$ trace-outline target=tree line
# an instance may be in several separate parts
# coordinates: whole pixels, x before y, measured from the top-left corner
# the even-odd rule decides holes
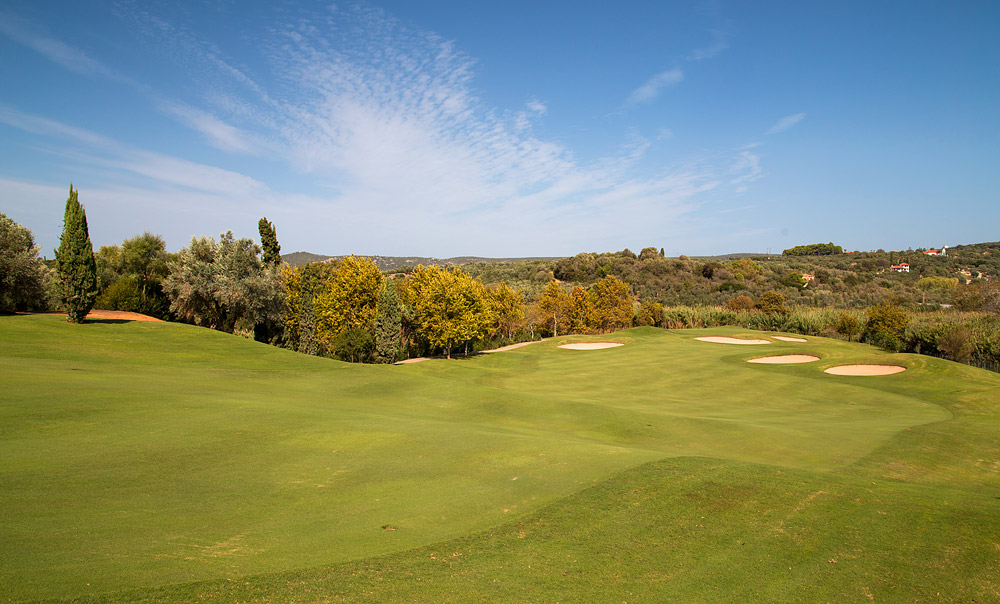
[[[407,357],[464,352],[552,335],[607,332],[632,326],[684,326],[685,307],[718,307],[714,321],[733,321],[803,332],[813,328],[794,324],[800,308],[875,308],[881,303],[912,312],[950,304],[964,311],[994,316],[1000,312],[1000,287],[989,273],[972,274],[968,269],[996,270],[1000,245],[956,246],[947,258],[928,258],[915,251],[720,259],[667,258],[662,249],[647,247],[640,252],[584,253],[554,261],[537,260],[471,264],[461,267],[419,266],[405,273],[383,274],[370,259],[351,256],[332,262],[316,262],[292,268],[282,262],[275,226],[264,217],[257,223],[261,243],[226,232],[217,237],[194,237],[179,253],[168,253],[163,238],[147,232],[92,252],[84,209],[71,186],[64,215],[64,227],[55,260],[42,262],[30,231],[0,213],[0,311],[64,309],[70,321],[82,321],[91,308],[134,311],[220,330],[305,353],[363,362],[392,362]],[[826,335],[860,338],[888,348],[909,346],[862,321],[856,330],[848,318],[841,325],[827,320]],[[890,273],[886,265],[910,259],[916,269],[912,274]],[[993,348],[988,337],[974,335],[977,346]],[[937,330],[934,339],[962,338]]]

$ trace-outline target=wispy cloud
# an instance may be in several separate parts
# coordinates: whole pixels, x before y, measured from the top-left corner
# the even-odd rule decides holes
[[[684,76],[683,71],[675,67],[674,69],[663,71],[653,76],[640,86],[631,92],[625,103],[626,106],[633,106],[648,103],[659,97],[665,87],[674,85],[682,81]]]
[[[53,140],[60,141],[60,148],[53,152],[80,162],[150,179],[159,185],[178,187],[200,192],[244,195],[266,191],[266,186],[252,178],[236,172],[148,151],[124,144],[87,130],[78,128],[45,118],[28,114],[0,105],[0,123]]]
[[[745,192],[748,188],[748,184],[763,177],[764,173],[761,164],[761,156],[750,149],[756,148],[759,145],[753,144],[744,147],[738,151],[737,157],[730,169],[731,177],[730,183],[736,187],[735,192],[740,193]]]
[[[247,198],[268,206],[267,217],[286,220],[286,229],[307,246],[330,252],[428,253],[458,244],[466,254],[506,250],[505,237],[538,241],[534,249],[575,251],[589,246],[596,232],[610,232],[650,238],[662,236],[665,226],[696,210],[705,194],[725,182],[742,188],[761,174],[758,157],[744,148],[736,161],[643,167],[649,150],[672,135],[664,129],[651,141],[633,133],[622,133],[623,144],[601,155],[583,157],[565,144],[538,136],[535,125],[550,113],[546,103],[532,97],[515,111],[486,105],[474,84],[476,61],[434,33],[411,29],[374,8],[338,7],[276,18],[256,41],[263,61],[251,69],[235,67],[224,51],[167,18],[136,7],[125,16],[139,37],[188,68],[188,84],[198,92],[184,102],[150,97],[152,106],[198,133],[214,147],[233,154],[233,161],[213,166],[124,145],[85,130],[0,107],[0,121],[49,137],[66,135],[76,145],[72,160],[123,176],[122,183],[99,188],[109,204],[132,196],[136,203],[154,205],[173,196],[180,211],[246,207]],[[263,154],[266,160],[283,162],[291,173],[265,183],[231,167],[245,154]],[[680,68],[659,72],[628,96],[628,105],[648,103],[685,78]],[[415,241],[414,233],[434,246],[428,249],[393,249],[387,242]]]
[[[93,58],[83,51],[55,38],[46,35],[37,31],[33,24],[11,13],[0,11],[0,33],[12,40],[34,50],[50,60],[73,72],[89,77],[110,79],[136,88],[141,88],[138,83],[100,61]]]
[[[765,133],[769,135],[783,132],[793,127],[804,119],[806,115],[805,113],[798,113],[782,117]]]
[[[688,60],[695,61],[700,61],[715,57],[729,48],[729,30],[727,26],[726,28],[716,28],[709,30],[711,37],[711,42],[706,46],[695,50],[688,56]]]
[[[239,129],[226,123],[207,112],[179,102],[165,102],[160,105],[163,112],[174,117],[186,125],[203,134],[210,144],[221,150],[249,154],[257,154],[261,152],[260,143],[253,141],[251,136]]]

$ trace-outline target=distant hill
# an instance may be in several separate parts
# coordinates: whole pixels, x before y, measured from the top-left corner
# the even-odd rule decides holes
[[[763,252],[756,252],[752,253],[748,252],[742,253],[733,253],[709,256],[690,256],[698,260],[709,261],[730,260],[744,258],[749,258],[766,257],[770,255]],[[770,254],[772,255],[776,255],[780,256],[780,254]]]
[[[407,268],[413,268],[419,265],[455,266],[473,263],[499,263],[542,260],[549,261],[557,260],[561,257],[531,257],[509,258],[492,258],[467,256],[442,259],[430,257],[408,257],[372,256],[356,255],[372,260],[381,271],[390,271]],[[313,262],[322,262],[341,259],[345,256],[331,256],[302,252],[295,252],[281,256],[283,261],[294,267]]]

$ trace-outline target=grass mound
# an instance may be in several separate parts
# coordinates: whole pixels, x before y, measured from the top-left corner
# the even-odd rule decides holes
[[[815,338],[810,341],[823,366],[893,362],[910,370],[882,381],[834,380],[811,366],[746,364],[752,353],[694,342],[694,336],[746,333],[724,329],[671,332],[644,328],[615,334],[625,345],[595,357],[558,349],[563,338],[497,354],[403,366],[358,366],[308,357],[185,325],[99,322],[75,327],[53,317],[0,317],[0,372],[6,379],[0,398],[0,553],[0,602],[64,597],[97,602],[241,601],[654,601],[823,601],[926,596],[935,590],[961,597],[997,594],[998,505],[997,375],[926,357],[883,354],[863,346]]]

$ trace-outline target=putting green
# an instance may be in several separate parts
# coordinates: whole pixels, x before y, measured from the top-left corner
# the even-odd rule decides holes
[[[0,317],[0,371],[6,384],[0,395],[0,517],[0,600],[20,601],[260,575],[368,559],[478,534],[527,516],[627,470],[655,460],[698,457],[805,472],[850,472],[866,463],[878,468],[879,453],[910,429],[943,424],[954,417],[953,364],[911,355],[887,355],[859,345],[813,337],[810,344],[827,366],[887,359],[911,368],[888,387],[833,379],[810,366],[748,365],[749,352],[692,341],[697,335],[746,336],[737,330],[670,332],[646,328],[614,334],[624,345],[592,356],[558,348],[581,337],[562,338],[496,354],[399,366],[361,366],[304,356],[218,333],[178,324],[96,322],[78,327],[47,316]],[[965,405],[983,405],[973,392]],[[987,389],[978,372],[972,385]]]

